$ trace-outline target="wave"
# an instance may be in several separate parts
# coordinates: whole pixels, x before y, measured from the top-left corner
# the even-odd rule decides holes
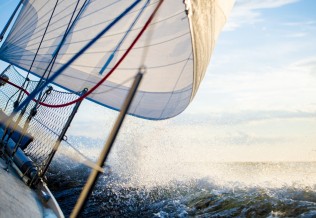
[[[106,168],[106,174],[101,175],[82,216],[97,217],[316,217],[316,182],[310,178],[315,176],[312,172],[316,164],[312,162],[300,163],[289,163],[213,163],[205,167],[205,163],[200,166],[209,169],[208,175],[194,177],[176,178],[171,175],[169,179],[163,183],[159,182],[141,182],[141,178],[136,179],[130,176],[125,177],[114,169],[108,166]],[[86,166],[78,164],[64,157],[59,157],[53,164],[47,175],[50,187],[66,216],[69,215],[91,171]],[[161,178],[167,178],[163,174]]]

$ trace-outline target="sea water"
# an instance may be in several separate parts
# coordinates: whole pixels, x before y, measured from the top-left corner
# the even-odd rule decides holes
[[[83,213],[83,217],[316,217],[316,162],[240,162],[213,162],[208,159],[184,159],[170,158],[167,150],[165,155],[150,151],[134,152],[126,147],[124,151],[119,147],[112,152],[108,165],[105,169],[106,173],[101,176]],[[48,174],[49,185],[67,218],[68,217],[91,171],[87,166],[74,161],[69,152],[63,151],[55,160]],[[81,152],[95,159],[101,147],[96,147],[83,145]],[[91,139],[90,144],[99,144]],[[77,140],[84,141],[89,139],[78,138]],[[155,157],[154,153],[160,156]]]

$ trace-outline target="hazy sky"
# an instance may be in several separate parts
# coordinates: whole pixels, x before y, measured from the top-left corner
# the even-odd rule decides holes
[[[187,112],[195,123],[206,121],[206,126],[203,130],[210,133],[208,137],[219,137],[222,143],[237,150],[243,149],[244,152],[253,153],[255,158],[265,158],[265,152],[272,160],[294,159],[301,160],[316,159],[316,133],[316,42],[316,15],[313,11],[316,7],[316,2],[311,0],[300,1],[288,0],[273,0],[267,1],[241,0],[236,3],[229,21],[226,27],[226,31],[222,33],[218,42],[206,77],[202,84],[197,97]]]
[[[176,156],[183,161],[286,161],[290,160],[303,161],[316,160],[316,24],[316,1],[310,0],[237,0],[225,29],[220,36],[214,52],[206,75],[194,100],[184,113],[173,119],[162,121],[146,121],[129,117],[120,136],[120,141],[133,141],[134,146],[147,146],[158,154],[162,149],[162,144],[168,148],[170,157]],[[70,135],[82,135],[104,139],[117,113],[90,103],[85,103],[70,131]],[[0,5],[0,27],[3,27],[18,0],[9,1],[1,0]],[[5,68],[7,64],[0,62],[0,71]],[[88,106],[93,113],[89,114],[84,111]],[[135,143],[134,137],[138,139]]]

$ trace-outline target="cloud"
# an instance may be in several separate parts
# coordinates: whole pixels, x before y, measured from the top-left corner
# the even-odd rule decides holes
[[[244,25],[257,23],[263,20],[261,16],[260,10],[263,9],[268,9],[281,7],[285,5],[291,4],[300,1],[298,0],[237,0],[237,1],[234,8],[233,9],[230,19],[225,28],[226,31],[231,31],[236,29]]]
[[[297,57],[283,58],[287,55],[281,53],[285,51],[288,53],[291,50],[285,46],[276,45],[272,53],[263,49],[253,49],[257,51],[252,53],[247,51],[240,51],[240,53],[250,53],[247,55],[243,55],[244,57],[249,56],[247,64],[242,61],[247,58],[240,57],[236,62],[234,57],[238,55],[238,51],[227,54],[226,57],[231,59],[231,62],[221,66],[211,67],[210,72],[205,78],[196,97],[187,110],[187,112],[198,113],[229,112],[252,111],[298,111],[315,112],[316,95],[315,97],[316,89],[316,56],[314,55],[305,57],[298,60]],[[267,58],[255,57],[258,52],[267,56]],[[296,53],[294,48],[292,53]],[[276,63],[273,62],[275,58]]]
[[[312,20],[301,20],[303,21],[291,22],[286,22],[282,24],[283,25],[278,28],[285,29],[283,30],[287,31],[289,32],[285,34],[287,36],[285,37],[296,38],[300,38],[308,36],[312,36],[316,35],[314,34],[316,30],[316,22]]]
[[[286,37],[293,38],[301,38],[306,36],[308,34],[305,32],[296,32],[298,33],[293,33],[286,35]]]
[[[311,28],[315,28],[315,26],[316,22],[311,20],[307,21],[295,22],[287,22],[283,24],[284,26],[297,27],[302,27],[302,26]]]
[[[293,63],[291,67],[296,70],[300,70],[303,69],[308,72],[312,75],[316,75],[316,56],[314,56],[302,60],[296,61],[298,62]]]
[[[298,111],[293,111],[273,110],[267,111],[269,110],[245,110],[243,111],[238,111],[234,113],[225,112],[217,113],[208,113],[192,114],[188,113],[180,119],[175,119],[171,120],[173,124],[184,125],[208,125],[208,124],[217,126],[226,125],[234,125],[245,124],[255,122],[259,122],[263,121],[280,119],[284,120],[297,119],[303,119],[316,118],[316,112]]]
[[[279,145],[285,142],[289,142],[289,139],[285,137],[264,136],[252,135],[248,133],[240,131],[238,131],[233,134],[228,135],[217,139],[219,142],[220,140],[223,145],[227,145],[231,146],[234,145],[241,146],[239,145],[246,146],[256,146],[261,144],[272,145]]]

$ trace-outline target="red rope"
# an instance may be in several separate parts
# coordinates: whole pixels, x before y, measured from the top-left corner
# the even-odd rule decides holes
[[[20,86],[17,85],[13,83],[6,79],[0,77],[0,80],[5,81],[3,82],[7,83],[16,88],[23,91],[25,94],[29,95],[30,93],[25,89]],[[37,101],[35,100],[33,99],[33,101]]]
[[[160,0],[155,9],[141,30],[124,54],[116,64],[107,75],[103,77],[100,81],[87,92],[83,95],[78,98],[78,99],[71,101],[67,103],[55,105],[49,104],[42,102],[38,102],[40,105],[53,108],[65,107],[78,102],[81,101],[88,96],[99,87],[102,83],[106,81],[106,80],[116,69],[126,57],[140,38],[145,31],[146,30],[153,19],[156,13],[164,0]],[[3,80],[9,84],[21,90],[26,94],[29,95],[30,93],[21,87],[17,85],[2,78],[0,78],[0,80]],[[33,101],[37,102],[37,100],[33,98]]]

